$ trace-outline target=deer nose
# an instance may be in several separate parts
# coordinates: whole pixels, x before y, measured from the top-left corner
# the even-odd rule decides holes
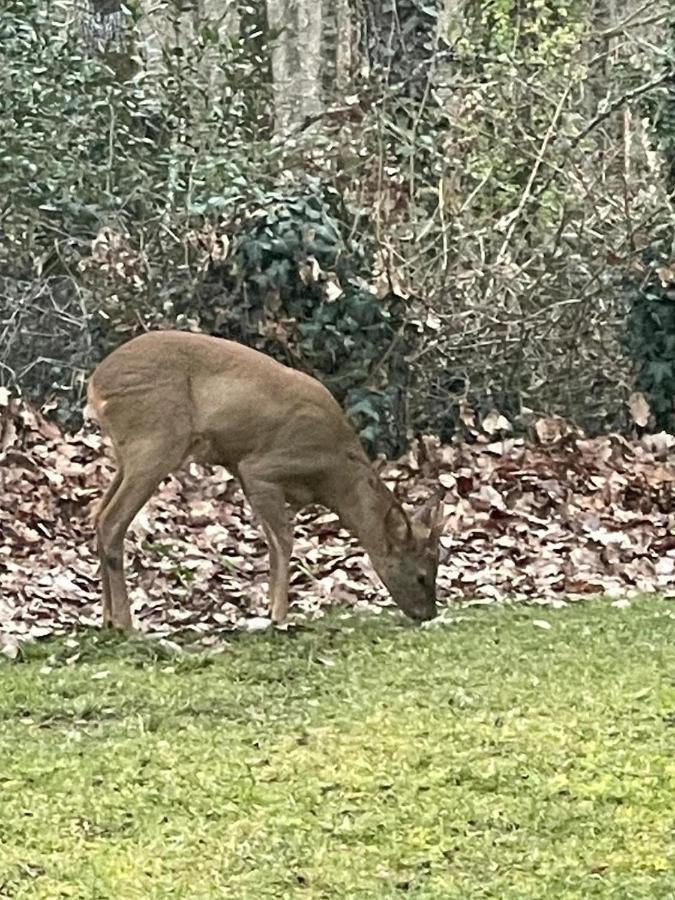
[[[422,622],[424,621],[428,621],[436,617],[437,613],[437,609],[435,604],[432,606],[427,606],[421,609],[416,610],[414,614],[414,618],[418,621]]]

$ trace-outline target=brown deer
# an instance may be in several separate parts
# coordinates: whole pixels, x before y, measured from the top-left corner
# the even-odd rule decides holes
[[[271,615],[274,623],[282,623],[288,611],[289,562],[292,549],[292,522],[287,506],[294,510],[316,502],[336,511],[342,524],[359,539],[396,604],[413,620],[428,620],[436,615],[435,586],[440,525],[438,505],[427,505],[412,519],[374,471],[356,435],[333,396],[314,378],[285,366],[251,348],[216,337],[177,331],[156,331],[134,338],[113,351],[95,370],[88,384],[89,407],[112,442],[118,469],[95,514],[102,582],[104,623],[129,631],[132,624],[124,574],[123,541],[130,523],[164,478],[189,458],[205,464],[221,464],[238,477],[255,515],[259,518],[269,546]]]

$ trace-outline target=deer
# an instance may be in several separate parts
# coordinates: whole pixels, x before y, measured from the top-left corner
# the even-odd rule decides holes
[[[189,460],[205,465],[221,465],[237,478],[268,545],[270,618],[276,626],[286,621],[289,605],[289,570],[293,539],[292,513],[317,503],[335,512],[341,525],[358,539],[395,604],[413,621],[422,622],[436,617],[436,583],[441,525],[440,502],[427,502],[411,517],[376,471],[337,400],[317,379],[238,342],[193,332],[165,330],[146,332],[120,345],[98,364],[87,383],[87,414],[95,419],[112,445],[117,470],[93,514],[101,574],[104,625],[127,633],[133,630],[124,569],[124,537],[131,523],[162,481]]]

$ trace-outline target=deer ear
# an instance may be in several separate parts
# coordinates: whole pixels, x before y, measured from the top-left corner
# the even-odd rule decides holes
[[[435,499],[422,506],[414,516],[414,520],[422,525],[429,530],[431,537],[435,540],[437,540],[443,528],[442,507],[442,503],[440,499]]]
[[[401,546],[409,542],[412,536],[411,525],[409,518],[402,506],[395,502],[389,509],[385,517],[385,528],[388,541],[393,545]]]

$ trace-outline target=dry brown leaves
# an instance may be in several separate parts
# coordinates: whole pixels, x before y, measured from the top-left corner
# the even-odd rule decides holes
[[[669,592],[675,582],[675,540],[671,499],[675,474],[670,435],[654,435],[634,443],[616,435],[587,439],[559,419],[541,420],[536,425],[537,446],[509,437],[493,440],[503,423],[496,418],[485,434],[473,433],[476,443],[442,447],[426,438],[401,462],[384,467],[384,478],[414,504],[441,491],[447,516],[439,578],[440,600],[490,603],[501,600],[555,603],[599,593],[624,598],[636,592]],[[69,437],[33,409],[0,393],[0,649],[11,656],[20,642],[100,622],[98,564],[90,521],[91,508],[113,472],[99,435],[90,429]],[[266,611],[267,552],[236,482],[223,470],[207,472],[194,466],[167,480],[133,525],[127,540],[127,570],[135,618],[141,630],[164,636],[188,629],[205,645],[218,640],[221,633],[239,627],[255,628]],[[365,555],[338,527],[334,515],[318,509],[298,516],[292,586],[294,610],[311,615],[336,602],[379,608],[387,600]]]

